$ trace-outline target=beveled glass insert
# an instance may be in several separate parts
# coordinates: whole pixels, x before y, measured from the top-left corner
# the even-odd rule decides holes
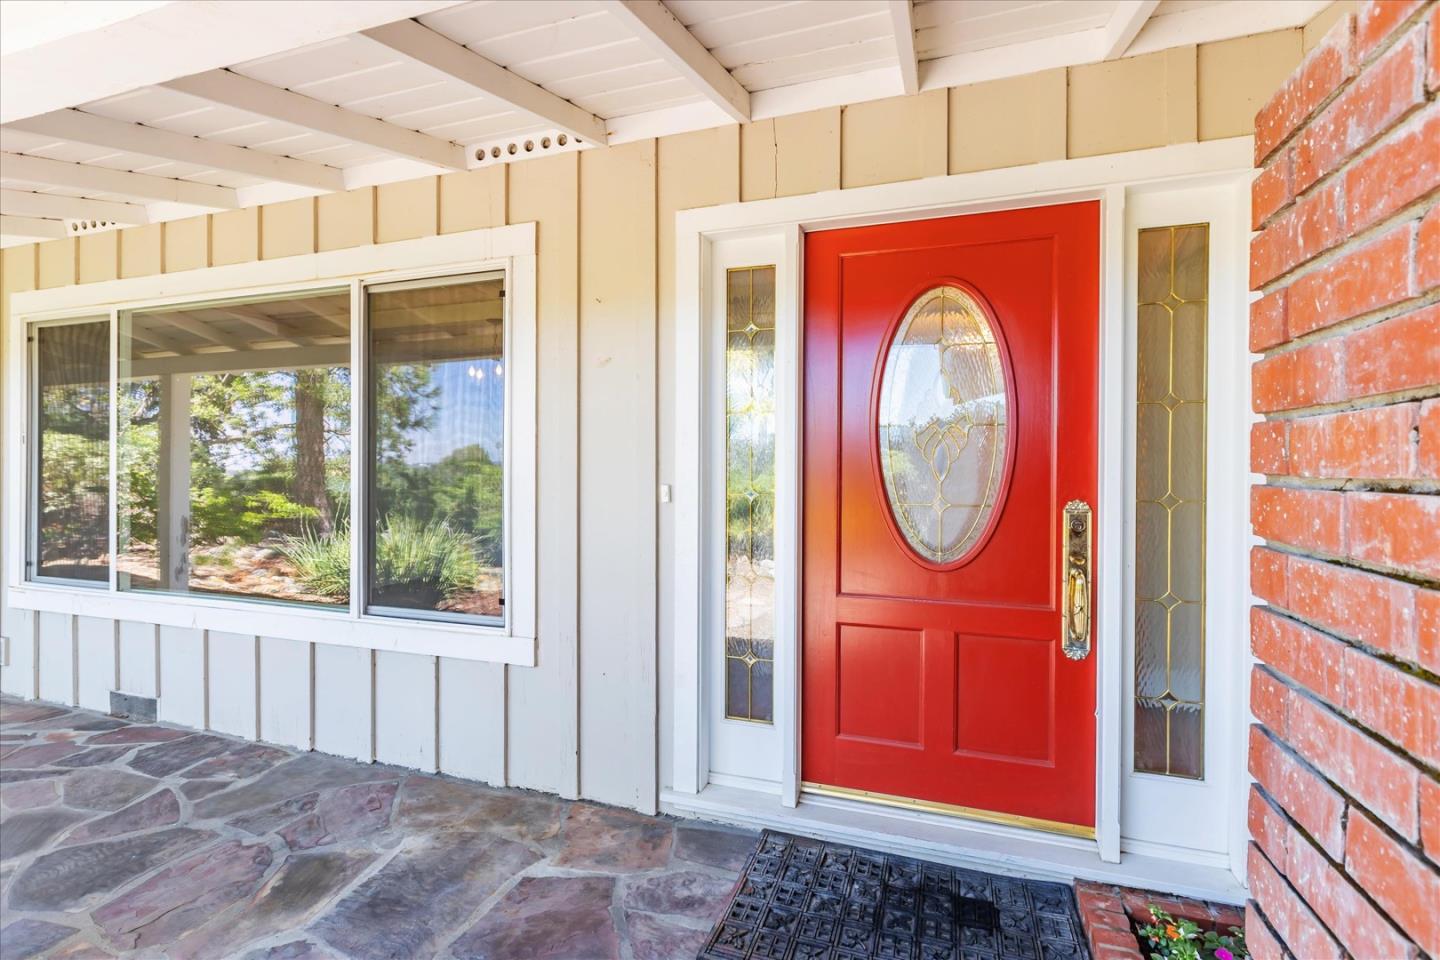
[[[727,718],[767,723],[773,722],[774,622],[775,355],[775,266],[728,269],[725,339],[726,535],[725,631],[725,703]]]
[[[1138,244],[1136,474],[1135,771],[1197,779],[1204,777],[1205,542],[1206,360],[1208,309],[1208,224],[1198,224],[1140,230]]]
[[[931,289],[918,298],[901,321],[884,362],[879,405],[879,447],[885,490],[898,528],[914,552],[930,563],[947,564],[962,559],[984,535],[1001,492],[1008,439],[1007,420],[1010,402],[998,342],[988,316],[972,296],[958,287],[947,285]]]

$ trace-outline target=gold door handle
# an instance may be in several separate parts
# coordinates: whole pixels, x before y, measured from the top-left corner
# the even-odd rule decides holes
[[[1064,571],[1062,585],[1062,652],[1071,660],[1083,660],[1091,651],[1092,589],[1091,559],[1092,555],[1091,509],[1084,501],[1072,500],[1064,508],[1062,536],[1064,551]]]

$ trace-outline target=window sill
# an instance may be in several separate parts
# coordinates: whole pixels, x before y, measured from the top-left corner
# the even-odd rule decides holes
[[[357,617],[344,610],[279,609],[269,604],[241,600],[227,601],[181,596],[147,597],[79,587],[25,583],[12,585],[8,595],[10,607],[35,611],[132,621],[183,628],[213,630],[379,650],[526,666],[536,665],[536,639],[514,635],[501,628],[363,616]]]

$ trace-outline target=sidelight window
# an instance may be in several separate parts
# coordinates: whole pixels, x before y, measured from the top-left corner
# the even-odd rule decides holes
[[[1193,779],[1204,778],[1205,563],[1207,355],[1209,230],[1206,223],[1140,230],[1138,241],[1138,316],[1136,441],[1135,722],[1134,770]]]

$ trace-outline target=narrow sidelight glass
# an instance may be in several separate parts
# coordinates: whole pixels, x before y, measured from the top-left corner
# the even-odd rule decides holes
[[[1204,778],[1206,407],[1208,296],[1208,224],[1196,224],[1140,230],[1138,241],[1136,480],[1135,736],[1134,761],[1135,771],[1197,779]]]
[[[347,289],[121,312],[119,330],[118,439],[118,585],[121,590],[196,594],[295,604],[343,606],[349,602],[350,460],[350,301]]]
[[[33,410],[35,444],[31,579],[53,579],[105,584],[109,577],[109,497],[110,325],[108,319],[34,325],[32,339],[34,374]]]
[[[505,310],[503,273],[369,287],[366,306],[369,383],[367,457],[368,536],[367,608],[371,613],[484,623],[503,623],[505,588]]]
[[[772,723],[775,628],[774,572],[775,412],[775,267],[761,266],[728,270],[725,342],[726,532],[725,627],[725,697],[727,718]]]

